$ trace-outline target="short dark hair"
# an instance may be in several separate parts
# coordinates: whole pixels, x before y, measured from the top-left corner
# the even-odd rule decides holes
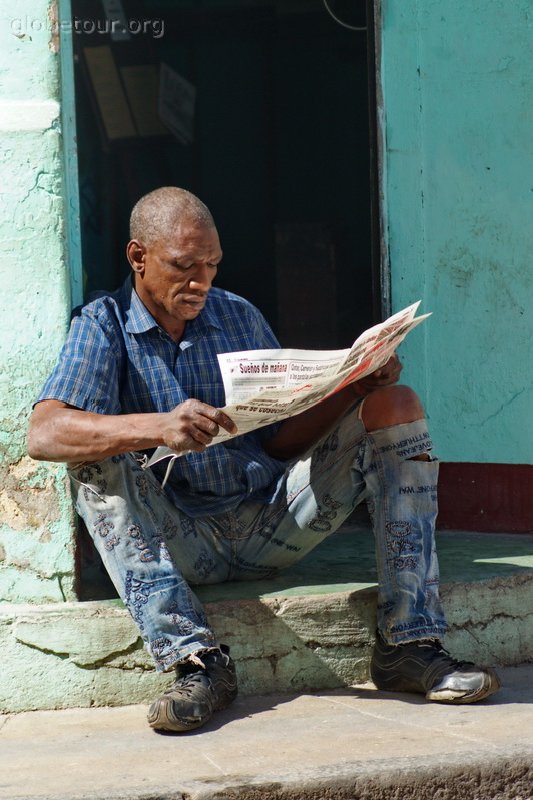
[[[147,245],[151,245],[158,241],[168,239],[171,235],[181,220],[188,220],[208,227],[215,226],[214,220],[208,208],[200,199],[190,192],[184,189],[176,187],[162,187],[143,196],[134,206],[130,218],[130,239],[136,239]]]

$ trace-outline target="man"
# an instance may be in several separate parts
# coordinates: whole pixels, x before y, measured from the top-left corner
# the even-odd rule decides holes
[[[430,456],[431,443],[419,398],[409,387],[397,385],[401,368],[395,357],[381,369],[296,417],[208,448],[220,428],[237,434],[234,423],[221,410],[224,394],[216,353],[279,346],[261,314],[241,297],[211,286],[223,255],[212,215],[199,198],[181,189],[166,186],[141,198],[132,211],[127,256],[133,272],[119,291],[88,304],[74,320],[59,361],[40,394],[30,422],[28,449],[32,458],[68,462],[78,509],[119,592],[137,625],[159,671],[176,669],[176,682],[149,707],[148,722],[155,729],[181,732],[200,727],[237,695],[235,671],[227,646],[219,643],[189,585],[269,576],[301,557],[339,527],[360,501],[367,500],[375,532],[379,586],[377,639],[370,667],[377,688],[424,693],[429,700],[467,704],[487,697],[500,686],[494,671],[451,659],[439,642],[447,627],[439,599],[434,533],[438,462]],[[142,470],[144,453],[162,444],[184,454],[175,462],[164,491],[160,482],[165,466]],[[429,487],[425,492],[401,492],[401,487]]]

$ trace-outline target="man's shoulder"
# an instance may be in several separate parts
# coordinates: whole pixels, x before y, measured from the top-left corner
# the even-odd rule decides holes
[[[72,313],[72,318],[80,317],[96,321],[100,324],[115,323],[124,319],[131,302],[131,292],[125,284],[114,291],[108,291],[100,290],[90,293],[85,303],[75,308]]]

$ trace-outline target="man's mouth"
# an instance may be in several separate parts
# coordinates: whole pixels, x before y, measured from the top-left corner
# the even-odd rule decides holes
[[[194,305],[199,305],[205,302],[207,295],[205,294],[185,294],[182,299],[186,303],[191,303]]]
[[[185,296],[181,299],[185,304],[196,307],[202,307],[205,303],[207,295],[200,296],[194,295]]]

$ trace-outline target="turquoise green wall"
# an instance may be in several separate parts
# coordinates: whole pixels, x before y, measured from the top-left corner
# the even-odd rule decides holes
[[[406,364],[403,376],[424,395],[440,457],[447,461],[530,463],[533,450],[532,334],[533,328],[533,117],[533,4],[526,0],[382,0],[381,79],[384,94],[383,133],[384,141],[383,188],[394,310],[420,298],[424,311],[433,311],[433,317],[410,336],[401,351]]]
[[[31,461],[25,453],[26,424],[31,404],[52,365],[67,329],[70,300],[69,274],[64,255],[64,210],[57,43],[53,35],[48,3],[43,0],[29,0],[15,4],[3,3],[0,12],[0,182],[2,196],[0,280],[2,288],[0,295],[0,600],[41,602],[73,598],[74,566],[71,509],[64,468]]]

